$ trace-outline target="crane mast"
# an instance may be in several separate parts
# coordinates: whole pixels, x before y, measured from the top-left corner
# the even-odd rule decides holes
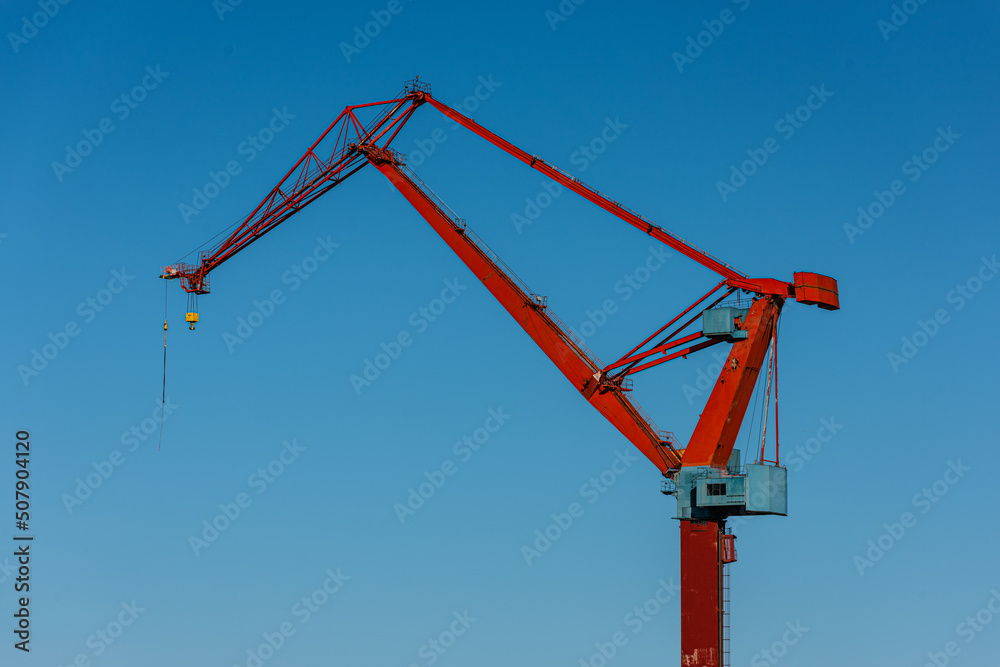
[[[347,107],[260,203],[220,244],[200,254],[198,265],[176,263],[164,268],[161,278],[178,280],[185,291],[194,295],[210,292],[209,273],[368,164],[380,171],[467,266],[577,390],[660,470],[665,478],[663,493],[675,495],[681,532],[681,666],[686,667],[722,667],[728,654],[725,566],[736,560],[735,538],[724,530],[728,516],[787,514],[787,473],[779,462],[776,438],[774,461],[764,460],[763,447],[757,462],[743,466],[734,446],[763,367],[776,374],[776,331],[781,309],[788,298],[834,311],[840,307],[836,280],[816,273],[795,272],[792,283],[771,278],[752,278],[675,236],[547,162],[524,151],[431,96],[429,85],[414,79],[395,99]],[[550,309],[546,297],[534,293],[405,163],[405,158],[389,146],[416,109],[427,103],[455,122],[625,222],[718,274],[723,280],[612,364],[604,365]],[[721,343],[731,343],[731,350],[687,446],[681,448],[671,432],[661,431],[630,395],[633,374]],[[719,303],[739,291],[753,295],[749,308]],[[375,117],[363,122],[366,111]]]

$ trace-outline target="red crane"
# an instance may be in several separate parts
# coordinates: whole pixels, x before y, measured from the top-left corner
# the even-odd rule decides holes
[[[767,405],[773,381],[777,432],[777,322],[786,298],[832,310],[840,308],[836,280],[814,273],[795,273],[792,282],[748,276],[675,236],[538,157],[531,155],[432,97],[428,84],[414,80],[394,99],[347,107],[257,206],[219,245],[201,254],[197,265],[179,263],[164,268],[161,278],[176,279],[191,296],[208,293],[210,272],[368,164],[379,170],[451,248],[582,395],[665,475],[664,493],[676,495],[681,531],[681,664],[685,667],[719,667],[726,664],[728,652],[725,565],[736,560],[734,538],[725,531],[726,518],[733,515],[786,514],[786,470],[780,466],[776,431],[774,460],[767,460],[763,441],[755,463],[741,467],[734,445],[762,370],[767,367]],[[427,103],[460,125],[620,219],[718,274],[722,281],[612,364],[604,365],[550,309],[546,298],[534,293],[472,230],[405,165],[405,158],[389,146],[415,111]],[[722,342],[731,343],[731,351],[686,448],[681,448],[671,432],[661,431],[630,395],[633,374]],[[752,295],[749,309],[719,304],[736,292]],[[195,308],[189,307],[188,322],[197,322]]]

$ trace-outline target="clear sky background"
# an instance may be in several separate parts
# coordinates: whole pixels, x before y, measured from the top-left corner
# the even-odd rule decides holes
[[[170,282],[167,390],[171,405],[158,452],[154,424],[160,402],[164,287],[158,272],[248,213],[346,105],[390,98],[418,73],[440,99],[749,274],[789,279],[799,269],[839,279],[841,312],[788,303],[781,332],[782,444],[790,475],[789,516],[752,518],[737,527],[739,560],[732,568],[732,665],[921,665],[949,650],[948,665],[994,665],[1000,644],[1000,574],[996,530],[998,311],[999,12],[996,3],[909,2],[893,19],[893,3],[633,2],[375,3],[172,3],[57,2],[3,2],[0,258],[6,309],[0,394],[2,405],[0,608],[3,665],[198,666],[271,666],[381,666],[601,665],[600,648],[621,631],[627,639],[607,665],[677,664],[679,651],[679,551],[674,499],[660,495],[657,469],[641,457],[591,504],[580,488],[634,448],[582,399],[426,224],[374,169],[366,169],[214,273],[196,332],[186,330],[183,291]],[[564,191],[526,227],[511,222],[543,189],[543,177],[422,107],[395,142],[416,170],[606,361],[617,357],[718,281],[711,273],[672,251],[639,291],[615,290],[651,256],[649,238]],[[718,370],[707,351],[636,377],[636,398],[686,443],[706,397],[697,380]],[[13,649],[14,439],[19,428],[31,430],[31,655]],[[355,391],[350,379],[403,331],[414,340],[371,385]],[[574,501],[585,510],[530,566],[521,552]],[[394,509],[449,460],[456,472],[403,523]],[[780,148],[733,192],[717,185],[771,139]],[[227,346],[226,339],[276,289],[283,300],[243,343]],[[449,281],[466,287],[436,320],[420,327],[410,317],[439,297]],[[196,216],[182,212],[231,160],[240,169]],[[510,416],[476,453],[452,447],[486,424],[491,410]],[[340,245],[299,284],[282,277],[316,251],[320,240]],[[817,90],[826,98],[797,128],[778,123]],[[617,134],[591,161],[580,154],[610,123]],[[273,123],[279,130],[260,151],[243,144]],[[601,327],[583,327],[609,298],[616,308]],[[212,521],[226,528],[199,548],[191,545]],[[240,495],[250,501],[232,521],[218,516]],[[379,34],[344,51],[379,16]],[[342,581],[336,594],[322,592],[330,571]],[[66,147],[97,143],[77,161]],[[876,215],[855,230],[860,207]],[[306,616],[301,599],[325,600]]]

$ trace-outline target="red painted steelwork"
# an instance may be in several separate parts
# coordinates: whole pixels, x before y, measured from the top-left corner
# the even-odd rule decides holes
[[[708,268],[732,281],[740,281],[746,277],[742,273],[644,219],[617,202],[610,199],[538,157],[531,155],[465,116],[428,95],[426,101],[445,115],[514,157],[556,181],[607,211]]]
[[[567,173],[517,147],[431,96],[429,86],[414,80],[394,99],[347,107],[247,217],[218,245],[200,254],[198,265],[176,264],[164,268],[161,278],[179,279],[183,290],[197,294],[208,293],[210,272],[368,164],[376,166],[426,220],[577,389],[610,422],[667,476],[671,477],[683,466],[726,466],[745,414],[784,300],[790,298],[835,311],[840,305],[836,280],[815,273],[795,273],[793,283],[770,278],[753,279],[650,222]],[[544,299],[532,293],[483,243],[404,167],[389,145],[418,107],[426,103],[499,148],[620,219],[720,275],[722,282],[612,365],[605,367],[549,309]],[[694,332],[669,343],[702,315],[697,311],[645,353],[640,350],[723,287],[728,291],[709,305],[710,309],[738,288],[757,295],[743,324],[748,339],[736,341],[685,451],[675,449],[672,435],[658,430],[642,409],[628,397],[626,376],[718,343],[724,338],[715,338],[672,351],[702,337]],[[735,546],[723,532],[724,521],[681,520],[682,660],[683,667],[718,667],[723,658],[723,562],[735,557]],[[366,123],[358,115],[373,115]]]
[[[454,220],[420,187],[407,175],[392,156],[383,151],[362,146],[371,161],[425,219],[583,396],[664,473],[679,468],[680,456],[668,443],[661,442],[658,430],[647,421],[624,395],[620,386],[603,383],[599,364],[588,356],[547,314],[547,308],[539,305],[481,248],[471,240],[465,226]]]
[[[729,287],[782,298],[795,298],[796,290],[792,283],[769,278],[753,279],[666,231],[540,158],[531,155],[432,97],[426,84],[412,82],[405,87],[403,96],[394,99],[347,107],[260,203],[225,240],[210,250],[201,253],[198,267],[180,264],[165,267],[161,276],[165,278],[179,278],[184,290],[197,293],[208,293],[207,275],[214,269],[363,167],[367,163],[358,148],[360,144],[376,145],[380,140],[386,149],[418,107],[427,102],[446,116],[513,156],[621,219],[722,276]],[[829,310],[838,308],[836,280],[818,274],[800,273],[795,276],[803,276],[802,289],[809,301]],[[367,126],[357,117],[356,110],[382,107]]]
[[[805,304],[814,304],[824,309],[831,310],[839,310],[839,291],[837,281],[830,277],[814,273],[802,272],[797,272],[793,274],[794,282],[794,290],[796,299]]]
[[[714,387],[685,451],[683,459],[683,466],[709,466],[724,468],[727,464],[741,426],[772,335],[774,322],[780,312],[783,300],[772,297],[761,297],[754,301],[744,322],[744,327],[748,334],[747,339],[735,343]]]
[[[368,164],[367,159],[356,149],[357,143],[373,143],[383,140],[386,147],[424,99],[422,91],[408,87],[404,96],[390,100],[346,107],[342,112],[249,215],[218,245],[201,253],[199,265],[175,264],[164,268],[160,277],[179,280],[183,289],[188,292],[203,294],[209,291],[208,274],[213,270]],[[356,111],[381,106],[367,127],[358,117]]]
[[[736,562],[737,558],[735,542],[735,535],[729,534],[723,534],[721,537],[722,541],[721,545],[722,551],[721,562],[725,564]]]
[[[719,521],[680,521],[681,573],[681,667],[721,667],[724,611],[722,589],[722,527]]]
[[[628,364],[634,362],[640,361],[652,355],[659,353],[665,354],[667,350],[704,337],[700,331],[695,333],[650,349],[646,351],[624,358],[607,367],[603,370],[606,372]]]

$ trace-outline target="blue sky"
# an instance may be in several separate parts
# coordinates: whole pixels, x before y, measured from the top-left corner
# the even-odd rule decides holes
[[[30,656],[13,649],[14,576],[0,556],[5,664],[46,665],[269,665],[597,665],[616,632],[626,636],[607,665],[675,664],[679,648],[679,553],[674,501],[659,494],[659,473],[641,458],[596,496],[586,485],[635,449],[586,403],[379,173],[366,169],[214,273],[195,333],[184,326],[184,293],[169,284],[168,415],[157,452],[164,297],[159,271],[247,214],[346,105],[390,98],[415,74],[432,85],[434,96],[748,274],[786,279],[800,269],[837,277],[843,310],[833,313],[789,302],[781,334],[782,444],[790,474],[789,516],[753,518],[737,526],[739,562],[732,567],[732,665],[929,664],[991,665],[1000,646],[998,541],[985,520],[994,504],[998,349],[989,342],[998,325],[998,10],[994,3],[794,3],[512,2],[486,6],[452,3],[70,3],[4,2],[0,64],[8,100],[2,107],[2,267],[8,313],[1,387],[6,450],[1,495],[12,505],[15,433],[31,431],[32,635]],[[420,109],[395,143],[422,177],[606,360],[614,359],[718,281],[712,274],[672,251],[640,290],[615,289],[659,250],[646,236],[564,191],[527,226],[514,221],[545,190],[543,178],[426,107]],[[704,401],[697,379],[718,369],[710,350],[636,377],[636,396],[660,424],[687,442]],[[349,379],[403,332],[414,340],[371,385],[356,392]],[[527,564],[520,550],[577,501],[585,510],[540,557]],[[402,523],[393,506],[444,474],[444,484]],[[233,174],[197,215],[184,215],[184,206],[234,162]],[[258,308],[270,313],[239,346],[225,341]],[[432,322],[418,314],[449,288],[457,297]],[[742,181],[732,171],[763,150],[768,159]],[[590,159],[581,151],[610,126],[615,138]],[[607,299],[616,305],[602,326],[583,327]],[[384,23],[367,43],[355,36],[379,18]],[[206,522],[226,527],[202,546]],[[82,142],[94,146],[78,159],[66,153]]]

